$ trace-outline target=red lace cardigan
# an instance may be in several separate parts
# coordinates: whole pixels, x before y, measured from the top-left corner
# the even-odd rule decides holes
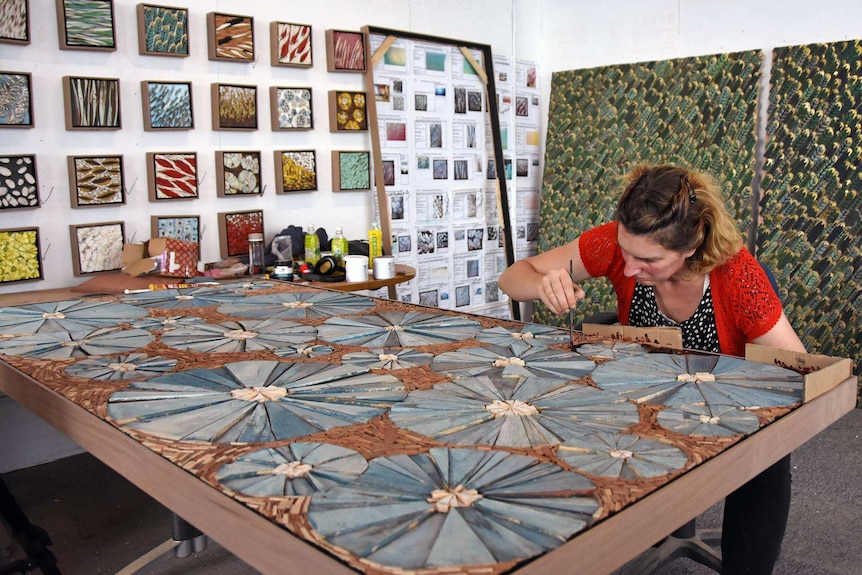
[[[710,283],[715,311],[716,325],[722,353],[744,357],[745,344],[767,333],[778,321],[782,312],[782,306],[765,273],[756,260],[744,247],[727,262],[710,272]],[[623,272],[625,264],[617,240],[617,222],[611,222],[592,229],[581,235],[579,245],[580,255],[589,274],[593,277],[607,277],[613,285],[617,298],[619,319],[622,324],[627,325],[636,280],[632,277],[626,277]]]

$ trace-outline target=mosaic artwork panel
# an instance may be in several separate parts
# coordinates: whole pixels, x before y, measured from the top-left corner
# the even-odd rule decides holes
[[[169,238],[196,243],[200,243],[200,216],[152,216],[151,220],[153,230],[152,237],[163,238]]]
[[[756,105],[762,57],[760,50],[558,72],[553,74],[545,158],[538,248],[541,253],[575,239],[583,232],[613,218],[620,190],[620,177],[640,162],[681,164],[709,172],[720,182],[730,211],[745,236],[751,222],[750,207],[754,160]],[[590,281],[587,296],[577,312],[585,315],[617,308],[609,282]],[[567,318],[552,314],[542,303],[538,305],[532,319],[540,323],[562,326]]]
[[[281,184],[279,192],[284,193],[299,191],[310,191],[317,190],[317,176],[316,153],[312,150],[305,151],[286,151],[276,152],[276,164],[280,169],[279,180]]]
[[[219,229],[221,249],[221,257],[248,255],[248,235],[252,233],[264,233],[263,212],[259,210],[251,211],[227,213],[219,213]]]
[[[153,130],[190,129],[194,128],[191,82],[142,82],[142,89],[146,95],[144,115],[145,130]]]
[[[363,131],[368,129],[366,102],[366,92],[329,91],[330,109],[330,131],[334,132],[341,131]]]
[[[273,22],[271,33],[273,40],[273,65],[310,67],[313,65],[311,36],[312,32],[312,27],[308,25],[283,22]]]
[[[213,84],[214,96],[213,130],[230,129],[239,129],[254,130],[258,128],[257,109],[257,88],[253,86],[246,86],[219,84]]]
[[[862,353],[860,297],[862,281],[862,244],[859,233],[862,216],[862,172],[859,168],[859,149],[862,144],[862,130],[858,115],[862,89],[862,78],[858,66],[862,52],[862,40],[776,48],[773,53],[772,85],[769,98],[767,138],[757,241],[757,256],[774,271],[786,314],[808,349],[826,349],[829,354],[845,357],[859,357]],[[862,365],[857,361],[856,374],[862,376]]]
[[[40,206],[35,155],[16,155],[14,156],[0,156],[0,209],[31,208],[36,208]]]
[[[70,191],[72,195],[72,207],[78,207],[95,206],[125,203],[125,194],[122,156],[96,156],[92,157],[69,157],[70,176],[73,184]]]
[[[77,275],[120,270],[123,266],[123,248],[125,241],[124,225],[120,222],[89,225],[70,226],[71,231],[74,268],[73,272]]]
[[[307,130],[313,128],[312,98],[312,88],[289,88],[271,87],[270,96],[273,103],[272,110],[272,130]]]
[[[38,280],[43,278],[43,272],[38,227],[29,229],[14,229],[0,230],[0,283],[30,280]]]
[[[365,53],[365,45],[364,34],[360,32],[333,30],[326,30],[327,63],[329,72],[361,72],[366,70]]]
[[[138,8],[139,44],[139,52],[146,55],[189,56],[188,17],[188,9],[140,4]]]
[[[218,179],[218,191],[220,196],[253,195],[258,195],[262,194],[260,178],[260,152],[216,152],[217,164],[221,168]]]
[[[253,62],[255,57],[253,17],[218,13],[208,13],[207,17],[208,31],[208,55],[210,60],[222,60],[242,62]]]
[[[0,42],[14,43],[19,44],[28,44],[30,41],[29,18],[29,7],[28,0],[6,0],[0,6]]]
[[[197,163],[197,153],[147,153],[149,167],[152,173],[152,179],[151,200],[193,199],[198,197]]]
[[[370,153],[366,151],[355,152],[345,151],[332,151],[333,163],[333,187],[338,191],[367,190],[371,188],[371,162]]]
[[[114,50],[116,46],[114,27],[113,0],[61,0],[63,9],[59,11],[61,20],[59,24],[60,28],[60,49],[91,49]]]
[[[73,77],[66,76],[64,80],[64,88],[67,102],[66,111],[66,129],[117,129],[121,128],[119,79],[99,78]]]
[[[30,127],[34,126],[32,111],[31,75],[28,73],[0,72],[0,127]]]

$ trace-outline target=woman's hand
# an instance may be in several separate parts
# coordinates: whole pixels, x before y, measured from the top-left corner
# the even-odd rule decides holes
[[[572,281],[568,270],[562,269],[553,269],[543,276],[539,285],[539,297],[548,307],[552,311],[557,314],[563,314],[577,307],[578,302],[585,298],[585,292],[580,286]]]

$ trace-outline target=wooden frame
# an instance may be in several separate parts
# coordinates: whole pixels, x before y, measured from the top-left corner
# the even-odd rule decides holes
[[[264,215],[262,209],[236,212],[218,212],[218,219],[220,258],[225,258],[237,256],[244,256],[248,254],[248,233],[264,233]]]
[[[4,22],[2,28],[0,28],[0,43],[20,44],[23,45],[30,44],[31,40],[30,33],[30,19],[29,0],[5,0],[3,3],[4,8],[3,17]]]
[[[271,126],[272,131],[293,130],[311,130],[314,122],[313,116],[312,87],[280,87],[272,86],[270,90],[270,104]]]
[[[216,151],[216,168],[217,196],[222,197],[241,197],[253,195],[262,195],[263,191],[261,175],[261,151]]]
[[[123,161],[123,155],[113,156],[68,156],[69,187],[72,208],[125,204],[125,191]]]
[[[66,130],[116,130],[121,129],[120,85],[118,78],[100,78],[63,76],[63,86]]]
[[[276,150],[274,154],[275,177],[277,194],[283,194],[302,191],[313,191],[318,189],[316,155],[315,150],[298,150],[294,151]]]
[[[137,22],[139,54],[146,55],[177,57],[188,57],[190,42],[188,9],[142,3],[137,5]]]
[[[0,71],[0,128],[34,128],[32,74],[28,72],[14,72]]]
[[[366,38],[364,33],[360,31],[352,31],[329,29],[325,31],[327,60],[327,71],[332,72],[364,72],[366,68]]]
[[[258,129],[257,96],[257,86],[247,85],[213,83],[211,87],[212,109],[212,130],[236,130],[249,131]]]
[[[44,279],[41,254],[39,227],[0,229],[0,284]]]
[[[116,51],[116,43],[114,9],[113,0],[56,0],[57,20],[58,24],[59,46],[61,50],[79,50]]]
[[[201,234],[200,215],[153,215],[151,218],[151,238],[171,238],[184,241],[188,241],[196,243],[200,245]]]
[[[207,25],[208,55],[209,60],[216,61],[243,62],[254,62],[255,58],[254,33],[254,17],[228,14],[216,12],[209,12],[206,17]]]
[[[270,23],[271,62],[272,66],[312,67],[313,63],[312,55],[312,26],[303,24],[274,21]]]
[[[123,266],[122,255],[125,242],[124,222],[120,221],[87,224],[69,225],[72,249],[73,272],[75,276],[79,276],[120,270]]]
[[[333,90],[328,92],[330,132],[355,131],[367,131],[369,125],[367,113],[367,99],[366,92],[342,90]]]
[[[151,152],[146,155],[149,202],[196,199],[199,195],[199,185],[197,177],[197,154],[193,152]]]
[[[38,208],[41,204],[40,199],[36,163],[36,156],[32,154],[26,155],[6,155],[0,156],[0,180],[4,181],[0,190],[0,210]]]
[[[334,191],[346,191],[371,190],[371,154],[367,151],[346,151],[332,150],[332,186]]]
[[[185,130],[194,129],[194,118],[191,82],[171,82],[141,81],[141,90],[144,131]]]

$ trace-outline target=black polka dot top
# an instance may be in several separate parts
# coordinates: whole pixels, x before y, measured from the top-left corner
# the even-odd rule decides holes
[[[653,287],[636,283],[629,315],[629,325],[637,327],[648,327],[659,326],[680,327],[682,334],[683,346],[688,349],[719,353],[720,347],[716,325],[715,313],[711,293],[707,278],[704,294],[697,308],[692,316],[682,322],[677,322],[666,316],[658,307]]]

